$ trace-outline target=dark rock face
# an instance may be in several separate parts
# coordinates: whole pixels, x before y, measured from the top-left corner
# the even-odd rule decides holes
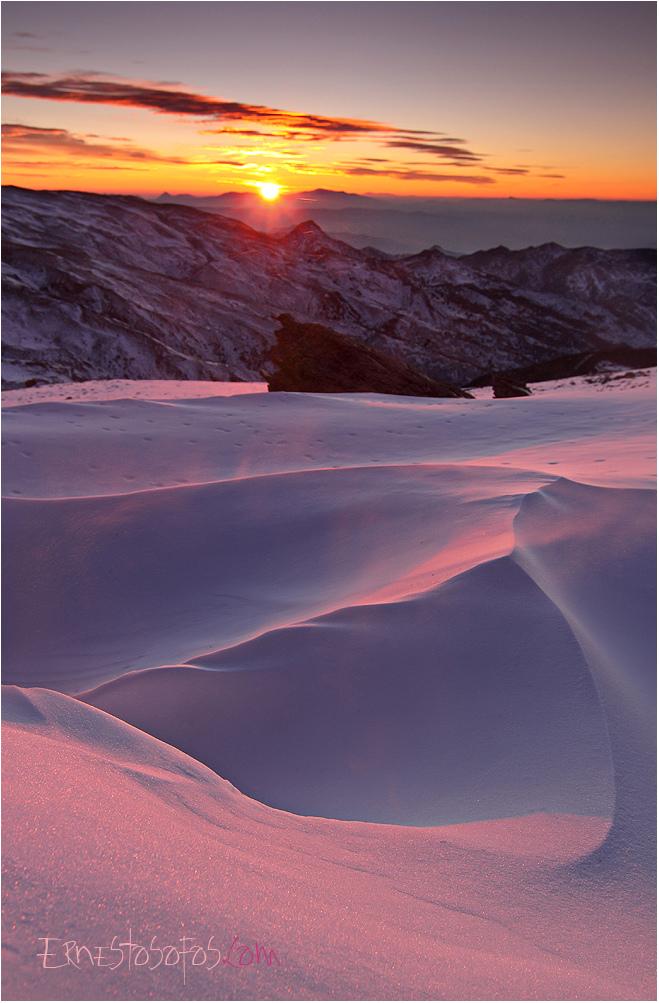
[[[644,369],[657,366],[657,348],[632,348],[625,346],[613,346],[602,350],[559,356],[551,360],[520,368],[507,370],[499,375],[517,383],[532,383],[596,374],[612,369]],[[492,377],[488,374],[472,382],[469,386],[478,387],[490,385]]]
[[[531,390],[524,382],[516,381],[503,375],[494,375],[492,380],[493,396],[496,398],[502,398],[525,397],[531,395]]]
[[[280,315],[276,344],[271,352],[269,366],[263,373],[268,382],[270,391],[319,392],[329,393],[364,392],[431,397],[471,397],[469,393],[456,386],[430,379],[385,353],[321,325],[299,323],[289,315]]]

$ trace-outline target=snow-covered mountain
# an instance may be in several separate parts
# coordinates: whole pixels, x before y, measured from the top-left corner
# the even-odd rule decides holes
[[[429,377],[463,384],[492,369],[514,368],[611,344],[646,346],[654,344],[656,265],[653,251],[568,250],[551,244],[512,253],[503,248],[459,258],[434,247],[413,256],[393,257],[351,247],[331,237],[309,220],[279,234],[264,234],[230,218],[181,205],[129,197],[4,188],[3,223],[4,380],[11,386],[31,378],[50,382],[105,378],[255,379],[268,373],[282,312],[302,323],[318,323],[392,356]]]

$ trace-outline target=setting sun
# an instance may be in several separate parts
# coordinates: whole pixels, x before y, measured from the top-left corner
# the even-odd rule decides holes
[[[258,185],[259,194],[265,201],[275,201],[279,196],[281,191],[281,187],[279,184],[272,182],[265,182]]]

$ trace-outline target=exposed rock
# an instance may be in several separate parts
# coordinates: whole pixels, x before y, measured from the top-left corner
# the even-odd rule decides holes
[[[499,374],[493,376],[492,380],[493,396],[496,398],[509,398],[530,396],[532,392],[525,383],[512,380],[504,375]]]
[[[528,382],[532,383],[594,374],[612,370],[625,369],[643,369],[657,366],[657,348],[634,348],[621,345],[594,351],[560,356],[551,360],[515,369],[508,369],[500,374],[510,380],[524,383]],[[469,384],[474,387],[487,386],[491,384],[491,374],[487,374]]]
[[[432,397],[471,397],[468,392],[456,386],[430,379],[382,351],[321,325],[300,323],[285,313],[278,318],[281,326],[276,333],[277,341],[270,355],[272,371],[263,371],[271,391],[318,392],[328,393],[363,392]]]

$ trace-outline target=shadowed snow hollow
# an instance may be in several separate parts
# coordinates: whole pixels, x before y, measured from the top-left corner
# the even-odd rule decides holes
[[[620,611],[635,576],[646,588],[647,570],[640,560],[652,537],[652,519],[637,508],[648,492],[620,489],[650,483],[653,409],[649,390],[614,390],[604,397],[585,385],[518,401],[441,401],[370,396],[258,395],[186,401],[115,400],[35,404],[9,410],[4,426],[12,458],[5,510],[5,580],[12,583],[5,634],[7,681],[71,691],[194,755],[253,797],[302,814],[426,824],[546,810],[609,814],[613,803],[606,700],[602,700],[597,667],[578,632],[579,597],[561,602],[525,558],[530,548],[516,544],[514,523],[535,540],[555,533],[555,482],[563,474],[563,521],[573,553],[584,540],[583,574],[612,582],[596,608],[597,622],[611,629],[610,607]],[[609,511],[614,511],[628,565],[626,582],[619,579],[620,560],[612,545]],[[599,484],[582,510],[580,479]],[[633,631],[643,646],[648,635],[644,620]]]
[[[145,400],[116,399],[116,387],[72,387],[57,401],[37,389],[5,415],[5,679],[16,684],[5,697],[5,994],[10,998],[93,998],[647,999],[653,996],[652,881],[652,737],[654,397],[645,383],[553,387],[529,399],[492,401],[254,393],[232,398]],[[45,935],[104,945],[129,931],[140,942],[170,943],[183,933],[229,950],[234,936],[275,949],[278,965],[209,971],[116,971],[42,970],[35,959]],[[47,910],[48,930],[35,922]]]

